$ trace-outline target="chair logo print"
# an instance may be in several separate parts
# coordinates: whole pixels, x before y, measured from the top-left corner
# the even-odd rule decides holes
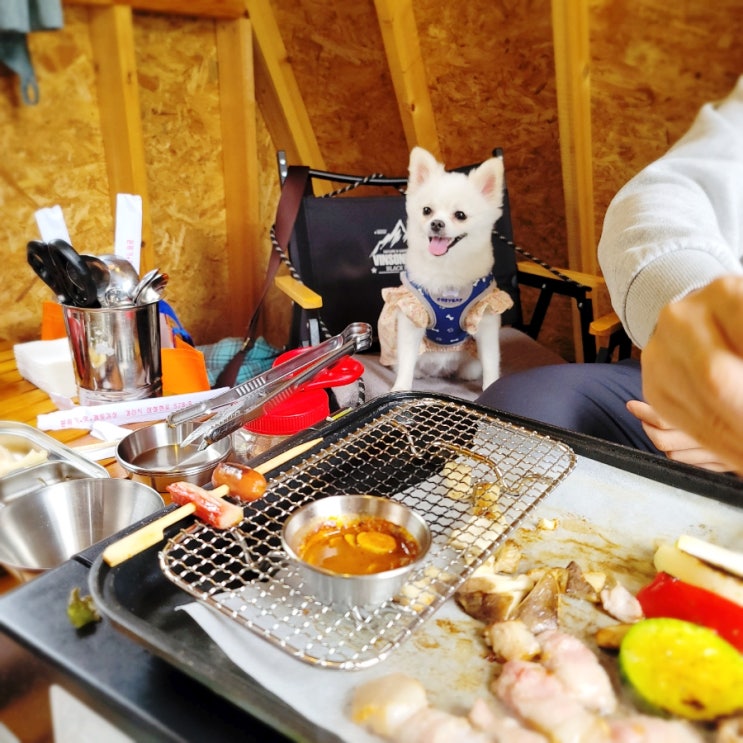
[[[369,256],[373,264],[372,273],[383,274],[399,274],[404,268],[405,253],[407,248],[407,240],[406,225],[404,219],[399,219],[391,230],[380,228],[374,230],[374,234],[380,237]]]

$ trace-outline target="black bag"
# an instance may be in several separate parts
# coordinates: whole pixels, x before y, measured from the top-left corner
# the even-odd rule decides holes
[[[383,306],[382,289],[399,285],[407,247],[405,201],[404,195],[362,197],[305,195],[289,247],[289,258],[303,282],[322,297],[323,304],[320,315],[329,335],[336,335],[352,322],[363,321],[375,328]],[[512,243],[508,242],[512,232],[507,204],[503,216],[498,222],[493,238],[493,247],[496,258],[494,273],[498,286],[514,298],[514,307],[503,315],[503,324],[515,324],[521,321],[516,259]],[[292,322],[291,345],[297,346],[306,341],[307,312],[296,306]],[[371,350],[379,352],[376,341]]]

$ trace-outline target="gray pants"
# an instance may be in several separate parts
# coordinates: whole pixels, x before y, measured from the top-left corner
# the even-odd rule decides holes
[[[626,410],[626,402],[631,399],[642,399],[640,366],[638,361],[632,359],[610,364],[565,364],[539,367],[511,374],[497,380],[480,395],[477,402],[488,407],[657,454],[660,453],[645,434],[638,420]]]

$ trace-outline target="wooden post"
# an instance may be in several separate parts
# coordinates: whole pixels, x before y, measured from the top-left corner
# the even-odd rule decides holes
[[[588,273],[597,273],[592,164],[590,57],[588,7],[587,0],[552,0],[552,11],[558,114],[568,247],[568,260],[570,268]]]
[[[254,32],[256,75],[256,96],[273,140],[279,148],[285,150],[291,163],[306,165],[318,169],[325,169],[325,164],[288,57],[277,23],[269,4],[266,0],[245,0]]]
[[[382,35],[386,55],[408,148],[419,145],[429,150],[437,159],[441,160],[439,141],[423,63],[411,0],[375,0],[376,11]]]
[[[233,299],[228,324],[232,335],[243,337],[258,297],[261,269],[260,252],[261,221],[258,176],[259,168],[257,146],[256,106],[253,67],[252,23],[245,19],[217,21],[217,48],[219,68],[221,123],[223,150],[228,272],[226,292]]]
[[[587,273],[594,274],[598,272],[594,219],[594,202],[592,168],[592,150],[590,96],[590,49],[587,0],[552,0],[552,12],[558,115],[569,268]],[[573,309],[573,337],[577,361],[583,361],[580,322],[577,311]]]
[[[117,193],[138,194],[142,199],[142,247],[140,269],[141,274],[154,267],[155,261],[142,131],[131,7],[117,6],[90,7],[90,37],[97,74],[97,87],[100,106],[102,131],[112,210],[115,215]]]

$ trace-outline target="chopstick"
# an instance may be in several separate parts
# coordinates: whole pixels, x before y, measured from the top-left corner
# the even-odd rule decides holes
[[[113,567],[127,560],[161,541],[165,538],[164,532],[166,528],[191,515],[195,512],[194,504],[188,503],[173,510],[111,544],[103,551],[102,558],[107,565]],[[265,475],[288,461],[310,449],[322,441],[322,436],[302,443],[288,450],[261,464],[254,466],[256,471]],[[217,497],[223,497],[229,493],[229,487],[221,486],[210,492]]]

